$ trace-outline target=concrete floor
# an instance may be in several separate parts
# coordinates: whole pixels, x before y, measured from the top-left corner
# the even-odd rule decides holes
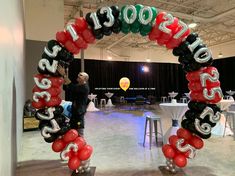
[[[108,109],[97,112],[88,112],[86,115],[86,124],[85,137],[87,142],[94,147],[94,153],[91,159],[91,166],[96,166],[96,176],[156,176],[167,175],[160,173],[159,166],[165,166],[165,159],[162,153],[160,146],[152,146],[151,151],[148,145],[149,143],[147,139],[146,143],[146,147],[142,147],[145,120],[144,115],[151,113],[156,113],[162,117],[163,127],[165,133],[172,123],[169,117],[165,117],[157,105],[153,108],[141,109],[131,109],[128,107]],[[17,176],[47,176],[51,175],[60,176],[69,176],[72,174],[67,167],[67,164],[60,161],[59,153],[54,153],[51,149],[51,145],[45,142],[41,136],[39,131],[35,131],[31,132],[25,132],[23,135],[23,145],[19,160],[17,172]],[[186,175],[193,176],[235,176],[235,142],[231,136],[224,137],[218,137],[214,136],[205,141],[205,147],[199,151],[194,159],[190,159],[187,166],[182,170]],[[176,174],[179,175],[184,175],[184,174]]]

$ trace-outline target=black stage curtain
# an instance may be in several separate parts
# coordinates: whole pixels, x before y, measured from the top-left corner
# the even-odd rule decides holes
[[[134,97],[138,95],[142,95],[147,98],[147,96],[151,95],[155,96],[159,100],[161,96],[167,96],[168,92],[175,91],[179,92],[179,94],[176,98],[182,97],[184,93],[189,92],[187,85],[188,82],[185,77],[185,73],[182,69],[181,64],[163,63],[151,63],[112,61],[89,60],[91,59],[85,61],[85,71],[90,75],[89,82],[91,91],[90,92],[98,95],[98,98],[106,98],[104,93],[108,92],[112,92],[117,96]],[[213,65],[216,66],[220,74],[221,87],[225,94],[225,90],[235,90],[235,57],[231,58],[221,59],[214,61]],[[75,59],[71,64],[69,68],[69,76],[72,81],[76,82],[77,75],[81,69],[80,63],[80,59]],[[130,80],[130,87],[136,90],[131,90],[123,91],[122,89],[116,90],[115,89],[119,88],[119,80],[123,77],[128,77]],[[143,73],[141,70],[141,66],[145,66],[144,65],[149,67],[149,73]],[[67,92],[66,94],[66,99],[69,99]]]
[[[138,95],[142,95],[147,98],[150,94],[158,98],[161,96],[165,96],[171,91],[179,92],[179,98],[183,93],[188,92],[187,83],[184,72],[179,64],[161,63],[149,63],[133,62],[111,61],[89,60],[91,59],[85,61],[85,70],[89,75],[89,83],[91,91],[90,92],[98,95],[98,98],[106,98],[104,93],[109,92],[113,93],[117,96],[134,97]],[[70,64],[69,71],[69,76],[72,81],[76,82],[77,75],[81,69],[80,63],[80,59],[76,59]],[[130,80],[130,87],[134,90],[128,89],[126,92],[121,89],[117,90],[119,88],[119,80],[123,77],[128,77]],[[145,66],[144,65],[149,67],[149,73],[143,73],[141,70],[141,66]],[[67,92],[66,94],[66,99],[69,99]]]

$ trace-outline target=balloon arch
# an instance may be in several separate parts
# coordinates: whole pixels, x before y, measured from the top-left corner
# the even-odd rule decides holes
[[[74,23],[66,26],[65,30],[56,33],[56,40],[49,41],[43,52],[42,57],[38,64],[38,74],[34,76],[35,86],[33,89],[33,100],[32,104],[37,110],[35,116],[40,122],[39,128],[46,142],[52,143],[52,149],[56,152],[60,152],[61,160],[68,160],[68,166],[71,170],[75,170],[80,173],[89,171],[89,159],[92,153],[92,147],[86,143],[84,139],[78,135],[77,131],[70,128],[69,123],[63,115],[63,108],[60,106],[61,102],[60,94],[63,80],[57,71],[57,64],[68,65],[74,58],[73,54],[78,54],[81,49],[85,49],[97,39],[98,40],[113,33],[139,33],[143,36],[148,36],[150,40],[155,42],[161,46],[165,45],[169,49],[173,49],[173,55],[178,56],[178,60],[186,74],[191,100],[188,104],[188,110],[185,114],[181,124],[182,128],[179,129],[176,134],[169,137],[169,142],[162,147],[163,154],[166,158],[166,169],[172,172],[176,172],[176,167],[185,167],[187,164],[187,158],[194,158],[197,150],[201,149],[204,144],[202,139],[210,138],[212,129],[220,119],[220,110],[216,105],[221,99],[223,95],[220,87],[219,74],[216,68],[211,66],[213,60],[211,52],[196,33],[191,33],[187,25],[180,20],[165,12],[160,12],[154,7],[145,6],[138,4],[136,5],[125,5],[120,12],[117,6],[103,7],[97,10],[97,12],[88,13],[85,18],[77,18]]]

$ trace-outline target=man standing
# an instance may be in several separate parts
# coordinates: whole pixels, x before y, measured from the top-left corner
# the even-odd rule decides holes
[[[57,69],[59,73],[63,76],[64,80],[64,87],[66,91],[68,91],[71,96],[72,106],[72,115],[70,119],[70,125],[72,129],[76,129],[80,135],[81,136],[85,135],[84,134],[84,124],[85,126],[84,118],[85,112],[86,114],[87,104],[89,91],[89,87],[88,82],[89,76],[88,74],[84,72],[80,72],[78,75],[77,80],[78,83],[77,84],[73,84],[66,73],[65,68],[63,68],[60,64]]]

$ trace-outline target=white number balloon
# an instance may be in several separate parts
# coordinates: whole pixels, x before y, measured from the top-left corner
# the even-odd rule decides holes
[[[36,102],[39,102],[39,98],[43,98],[47,101],[45,102],[49,102],[51,98],[51,94],[46,91],[41,91],[43,92],[34,92],[33,96],[33,100]]]
[[[50,122],[52,126],[52,128],[47,126],[44,126],[41,131],[41,135],[45,138],[50,138],[51,137],[51,133],[57,133],[60,129],[59,125],[58,124],[55,119],[52,119]]]
[[[153,15],[152,9],[148,6],[144,6],[146,7],[141,8],[139,14],[139,22],[144,25],[146,25],[150,23],[152,21]],[[145,17],[144,13],[146,13],[147,12],[149,14],[147,19],[145,19]]]
[[[67,24],[66,29],[70,34],[74,42],[75,41],[79,39],[79,37],[77,33],[71,24],[69,25],[68,26]]]
[[[174,20],[174,17],[170,14],[166,14],[166,16],[165,14],[163,18],[167,21],[165,21],[161,22],[159,26],[159,30],[160,30],[165,33],[170,34],[171,33],[171,29],[170,29],[166,27],[172,24],[173,24]]]
[[[79,151],[78,150],[78,148],[77,144],[73,143],[69,143],[71,144],[68,144],[66,148],[62,151],[60,155],[61,159],[65,161],[69,160],[69,158],[68,154],[71,150],[75,152]]]
[[[50,88],[52,83],[49,79],[45,78],[41,79],[41,81],[39,81],[39,78],[35,77],[34,76],[34,80],[37,86],[41,89],[49,89]]]
[[[49,57],[54,58],[56,57],[59,51],[61,51],[62,48],[58,45],[56,45],[52,47],[52,50],[54,51],[50,51],[46,46],[44,49],[44,51]]]
[[[102,27],[97,16],[96,12],[94,12],[90,14],[90,17],[93,21],[94,25],[94,29],[97,30],[102,28]]]
[[[54,73],[56,72],[58,64],[58,61],[54,60],[53,61],[51,66],[50,63],[47,59],[44,58],[40,60],[38,65],[41,70],[45,71],[46,68],[49,72]]]
[[[179,151],[184,152],[188,152],[189,151],[190,152],[189,157],[190,158],[194,158],[196,154],[195,151],[196,153],[196,149],[192,146],[188,144],[187,144],[183,146],[181,145],[183,144],[185,140],[183,139],[179,139],[178,141],[177,139],[176,146],[176,147]]]
[[[54,118],[54,113],[52,113],[56,110],[55,109],[54,107],[49,107],[51,108],[46,109],[47,113],[46,115],[41,113],[37,113],[37,117],[42,120],[52,120],[50,119]]]
[[[115,21],[114,17],[112,13],[112,9],[109,7],[102,7],[100,11],[101,14],[104,14],[106,12],[107,13],[107,17],[109,21],[110,22],[104,22],[104,26],[108,27],[112,27]]]
[[[131,5],[127,5],[124,9],[123,14],[124,21],[128,24],[130,24],[134,23],[134,22],[137,18],[137,11],[135,7],[136,6]],[[132,12],[130,17],[128,17],[128,11],[131,11]]]

